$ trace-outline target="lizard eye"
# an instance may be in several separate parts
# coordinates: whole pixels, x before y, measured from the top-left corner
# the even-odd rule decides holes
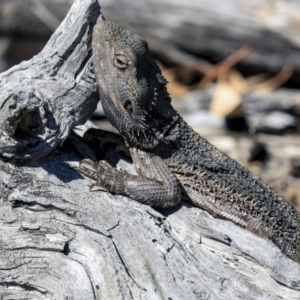
[[[122,69],[126,69],[128,66],[128,60],[126,56],[122,55],[116,55],[114,58],[114,63],[117,68]]]

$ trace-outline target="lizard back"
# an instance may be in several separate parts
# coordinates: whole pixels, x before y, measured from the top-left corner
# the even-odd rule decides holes
[[[194,131],[180,118],[177,125],[169,134],[176,137],[171,147],[167,145],[157,149],[156,153],[161,156],[178,179],[182,186],[185,199],[193,204],[206,210],[215,216],[230,220],[252,232],[274,243],[289,257],[300,262],[300,213],[298,212],[268,185],[259,180],[259,178],[237,162],[216,148]]]

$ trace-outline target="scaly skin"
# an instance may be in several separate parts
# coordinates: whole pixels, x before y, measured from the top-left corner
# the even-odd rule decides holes
[[[97,163],[84,159],[77,170],[83,174],[96,180],[95,186],[102,186],[113,193],[126,195],[140,202],[156,207],[171,207],[177,205],[183,199],[209,212],[215,216],[230,220],[276,245],[289,257],[295,261],[300,262],[300,214],[274,191],[245,168],[213,146],[191,129],[171,106],[171,101],[166,89],[166,81],[163,77],[160,70],[151,57],[145,40],[131,32],[107,21],[103,21],[95,26],[93,37],[93,53],[95,74],[99,87],[103,108],[109,121],[115,126],[123,137],[130,151],[138,176],[131,175],[123,170],[119,171],[104,161]],[[97,137],[95,129],[92,136]]]

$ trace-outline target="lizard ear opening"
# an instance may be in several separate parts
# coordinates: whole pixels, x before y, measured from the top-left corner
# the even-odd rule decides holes
[[[128,100],[124,105],[124,107],[129,114],[131,115],[133,112],[133,107],[131,101]]]

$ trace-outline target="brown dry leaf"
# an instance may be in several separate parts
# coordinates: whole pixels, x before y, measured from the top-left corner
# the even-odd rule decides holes
[[[282,69],[278,74],[271,78],[263,82],[253,86],[252,88],[256,90],[266,92],[270,92],[281,86],[290,79],[294,72],[294,70],[290,67],[285,66]]]
[[[207,86],[209,84],[216,79],[225,78],[227,77],[228,73],[233,67],[235,65],[243,59],[250,53],[252,49],[251,45],[247,44],[245,44],[218,64],[216,64],[208,68],[199,84],[199,88],[204,90]]]
[[[235,110],[241,105],[242,99],[240,92],[239,92],[231,85],[225,81],[220,81],[218,84],[211,103],[210,110],[213,114],[220,116],[226,116],[233,112]]]
[[[234,69],[232,69],[229,71],[228,78],[228,82],[235,90],[241,94],[242,94],[248,91],[249,87],[247,82],[240,72]]]
[[[260,84],[265,81],[267,81],[269,77],[268,74],[264,73],[262,73],[260,74],[248,77],[247,78],[246,80],[247,82],[248,87],[251,88],[256,85]]]

